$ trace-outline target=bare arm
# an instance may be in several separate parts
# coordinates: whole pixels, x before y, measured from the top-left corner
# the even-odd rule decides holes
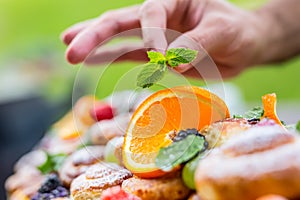
[[[267,63],[281,61],[288,59],[296,55],[300,55],[300,4],[299,0],[273,0],[258,10],[257,9],[257,13],[262,16],[263,22],[265,21],[266,26],[265,41],[264,48],[261,53],[261,63]]]
[[[124,31],[136,28],[141,28],[142,32],[142,37],[145,47],[151,47],[162,50],[174,47],[181,47],[194,48],[181,38],[191,38],[198,46],[203,46],[217,65],[218,69],[223,77],[231,77],[237,75],[248,67],[256,65],[286,60],[296,55],[300,52],[300,0],[272,0],[260,9],[255,11],[249,11],[238,8],[224,0],[147,0],[141,5],[130,7],[108,12],[93,20],[78,24],[65,31],[62,35],[62,39],[68,46],[66,56],[70,63],[76,64],[84,61],[87,56],[96,46],[112,36]],[[124,46],[119,45],[116,49],[105,50],[93,59],[100,63],[106,61],[105,58],[109,58],[123,51],[130,49],[130,45]],[[131,54],[125,54],[118,60],[137,60],[146,59],[145,50],[142,46]],[[175,68],[181,73],[188,76],[198,76],[199,74],[191,64]],[[171,29],[181,32],[183,37],[180,37],[168,42],[164,30]],[[156,32],[152,32],[149,27],[161,28],[161,31]]]

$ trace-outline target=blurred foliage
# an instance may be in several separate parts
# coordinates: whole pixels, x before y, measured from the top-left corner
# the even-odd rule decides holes
[[[93,0],[86,1],[80,0],[66,0],[60,1],[56,0],[50,1],[26,0],[22,1],[16,0],[0,0],[0,69],[5,67],[14,60],[33,60],[43,57],[47,59],[51,59],[54,70],[49,72],[54,74],[48,78],[45,84],[41,86],[42,93],[50,98],[55,99],[71,95],[74,79],[75,81],[74,86],[79,95],[89,92],[96,92],[99,97],[107,96],[113,89],[125,89],[133,87],[134,71],[128,75],[124,75],[138,64],[129,62],[117,64],[113,64],[107,68],[96,68],[72,67],[64,60],[64,53],[65,47],[59,39],[59,35],[64,29],[77,22],[98,16],[104,11],[142,2],[142,0],[125,0],[127,1],[115,0],[105,1]],[[272,92],[276,92],[280,99],[290,99],[299,100],[300,96],[294,83],[294,80],[300,72],[300,59],[295,59],[288,62],[273,66],[252,68],[230,81],[239,85],[247,101],[260,101],[260,96],[265,93]],[[231,0],[232,3],[247,9],[254,9],[263,4],[266,0]],[[165,81],[174,80],[174,76],[167,76]],[[199,81],[193,80],[193,84],[203,84]],[[49,54],[54,55],[49,58]]]

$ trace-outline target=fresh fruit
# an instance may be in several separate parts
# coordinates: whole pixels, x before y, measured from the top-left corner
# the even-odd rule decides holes
[[[264,114],[263,114],[262,118],[266,118],[274,120],[276,123],[282,126],[283,125],[281,121],[279,119],[276,112],[276,103],[277,99],[276,98],[276,94],[274,93],[270,93],[272,94],[267,94],[263,96],[262,97],[262,101],[264,110]]]
[[[52,130],[50,131],[56,133],[61,139],[66,140],[73,139],[79,137],[82,133],[82,131],[81,130],[76,128],[76,123],[73,114],[74,113],[70,111],[60,120],[55,124],[54,125]]]
[[[208,125],[216,121],[221,120],[230,116],[227,106],[218,96],[202,88],[190,86],[181,86],[162,90],[155,93],[146,99],[137,109],[133,115],[126,131],[122,152],[124,165],[136,175],[144,178],[159,177],[166,173],[158,169],[155,165],[155,159],[160,148],[168,146],[173,142],[172,139],[179,130],[191,128],[195,128],[199,130],[206,125]]]
[[[46,180],[39,189],[38,192],[41,193],[45,193],[49,192],[53,190],[59,186],[61,186],[61,183],[56,174],[50,174],[46,179]]]
[[[203,157],[204,153],[202,153],[197,156],[197,157],[190,161],[183,167],[182,176],[183,181],[185,185],[191,189],[195,189],[195,182],[194,180],[195,172],[199,162]]]
[[[75,104],[73,107],[73,113],[75,120],[79,121],[81,126],[88,127],[95,123],[95,120],[91,117],[89,112],[99,101],[96,97],[91,95],[92,96],[84,96],[79,99]],[[78,124],[77,126],[79,126]]]
[[[95,123],[95,121],[91,116],[89,112],[95,103],[97,99],[93,96],[84,96],[77,101],[72,110],[72,111],[68,112],[64,117],[54,124],[54,125],[51,132],[53,132],[57,134],[61,139],[66,140],[77,138],[82,135],[85,130],[94,123]]]
[[[128,193],[123,190],[122,190],[120,186],[116,186],[109,188],[104,191],[103,192],[101,198],[103,200],[135,200],[141,200],[140,198],[132,194]]]
[[[158,153],[155,160],[155,165],[160,169],[167,172],[174,170],[174,169],[179,167],[180,169],[180,165],[185,163],[191,160],[195,157],[200,153],[203,152],[207,149],[208,145],[207,141],[205,140],[204,136],[191,134],[192,135],[189,135],[185,138],[179,141],[173,143],[166,147],[161,148]]]
[[[27,194],[25,194],[23,189],[19,189],[15,190],[12,194],[9,195],[9,199],[14,200],[14,199],[17,200],[30,200],[30,199]]]
[[[194,135],[202,137],[204,137],[204,136],[200,134],[197,130],[193,128],[194,129],[180,130],[173,139],[173,142],[177,142],[180,141],[185,138],[189,135]]]
[[[69,194],[68,190],[65,188],[61,186],[58,186],[58,187],[51,191],[46,193],[41,193],[39,192],[34,195],[31,199],[32,200],[50,200],[56,198],[63,197],[67,197]]]
[[[49,174],[45,181],[39,189],[37,193],[30,199],[33,200],[50,200],[59,197],[67,197],[69,194],[68,190],[62,186],[62,185],[56,174]]]
[[[109,104],[102,102],[98,102],[90,111],[90,113],[92,117],[95,121],[99,121],[107,119],[112,119],[114,117],[113,113],[113,109]]]

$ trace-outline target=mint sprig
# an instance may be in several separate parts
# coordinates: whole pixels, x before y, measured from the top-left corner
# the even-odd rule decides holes
[[[201,152],[205,151],[207,147],[207,143],[204,137],[200,137],[195,135],[189,135],[185,138],[177,142],[174,142],[169,146],[165,148],[161,148],[157,156],[155,161],[155,165],[159,168],[164,171],[169,171],[173,169],[173,168],[194,158],[200,152]]]
[[[263,116],[264,112],[264,111],[261,107],[257,106],[255,107],[252,108],[252,109],[245,112],[244,115],[233,115],[234,118],[239,118],[254,119],[259,119]]]
[[[164,64],[166,63],[166,59],[164,55],[162,53],[153,51],[148,51],[147,54],[149,59],[150,59],[149,63]]]
[[[162,79],[165,74],[167,71],[167,66],[173,67],[173,68],[178,66],[181,64],[188,64],[192,62],[196,57],[198,52],[194,50],[183,48],[172,48],[167,50],[166,55],[161,54],[163,53],[152,51],[148,51],[147,54],[149,59],[148,63],[144,65],[143,69],[140,72],[137,77],[137,86],[144,88],[150,87],[151,86],[155,83]]]
[[[162,79],[164,75],[167,70],[167,66],[163,64],[154,63],[148,62],[150,63],[145,64],[138,76],[137,83],[138,86],[144,88],[148,88],[152,86],[153,84]]]
[[[43,174],[47,174],[51,172],[57,172],[59,168],[60,168],[67,156],[67,155],[62,153],[56,154],[52,154],[46,153],[47,157],[45,162],[44,163],[37,167],[40,171]]]
[[[198,52],[197,51],[183,48],[171,48],[173,49],[169,49],[166,53],[166,57],[168,65],[172,67],[176,67],[181,64],[186,64],[190,63],[195,59]]]

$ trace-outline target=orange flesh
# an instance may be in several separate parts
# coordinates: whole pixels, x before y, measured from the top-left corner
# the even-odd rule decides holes
[[[211,105],[207,102],[198,102],[194,99],[186,99],[188,98],[179,99],[176,97],[171,98],[166,98],[159,102],[156,102],[149,107],[137,121],[136,125],[132,132],[132,137],[134,137],[130,147],[130,151],[137,153],[144,153],[157,152],[157,149],[168,145],[172,142],[167,140],[163,143],[160,142],[166,139],[166,134],[173,130],[177,131],[183,129],[191,128],[195,128],[200,129],[211,122],[221,118],[220,114],[216,112],[212,115],[212,110]],[[152,144],[150,145],[145,145],[144,143]]]
[[[123,148],[124,162],[125,166],[139,176],[144,177],[155,177],[160,176],[165,173],[156,168],[140,173],[144,170],[138,169],[137,173],[133,170],[138,168],[129,163],[128,165],[125,151],[131,151],[130,158],[134,163],[150,164],[155,162],[155,158],[160,148],[170,145],[172,141],[168,134],[170,134],[183,129],[191,128],[195,128],[199,130],[206,125],[208,125],[215,121],[221,120],[230,116],[229,112],[226,105],[221,99],[204,89],[195,87],[177,87],[160,91],[148,98],[135,112],[129,125],[129,127],[133,126],[132,130],[127,130]],[[128,142],[130,145],[124,149]]]
[[[274,120],[277,124],[282,125],[282,124],[277,115],[276,110],[276,101],[277,103],[276,94],[274,93],[270,94],[267,94],[263,96],[262,95],[262,100],[264,111],[264,113],[262,118],[268,118]]]

